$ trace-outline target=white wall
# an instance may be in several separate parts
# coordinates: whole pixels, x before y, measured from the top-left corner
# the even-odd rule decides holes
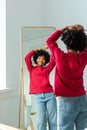
[[[47,4],[46,5],[46,24],[49,25],[53,25],[58,28],[63,27],[67,25],[78,24],[76,23],[83,24],[87,29],[87,19],[86,15],[87,9],[87,0],[66,0],[68,1],[62,0],[45,0]]]
[[[72,0],[74,1],[68,0],[67,1],[61,0],[6,0],[6,11],[7,15],[6,18],[7,34],[6,32],[7,37],[6,42],[7,40],[7,48],[6,46],[7,52],[6,51],[7,61],[7,87],[10,88],[15,88],[17,89],[7,92],[0,92],[5,96],[1,96],[1,93],[0,96],[0,123],[5,123],[9,125],[17,126],[18,123],[18,93],[20,85],[20,74],[19,76],[20,70],[20,31],[21,27],[26,25],[31,26],[38,26],[42,25],[43,26],[45,25],[54,26],[57,28],[64,27],[62,26],[69,25],[79,23],[84,25],[87,29],[87,22],[86,24],[87,19],[86,15],[87,9],[87,0]],[[14,92],[17,93],[17,94],[14,94]]]

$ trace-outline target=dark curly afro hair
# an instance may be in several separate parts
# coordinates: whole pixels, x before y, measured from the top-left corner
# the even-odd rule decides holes
[[[34,64],[35,62],[37,65],[37,61],[36,61],[39,56],[44,56],[45,58],[45,62],[44,67],[50,60],[50,54],[46,51],[41,49],[41,50],[36,51],[33,57]]]
[[[87,49],[87,36],[84,31],[85,30],[78,30],[80,31],[76,30],[68,30],[64,32],[61,34],[61,39],[65,44],[67,47],[67,49],[72,49],[76,51],[83,51],[86,47]]]

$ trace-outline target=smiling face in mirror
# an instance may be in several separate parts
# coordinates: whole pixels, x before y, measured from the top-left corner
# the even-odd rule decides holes
[[[49,64],[50,58],[50,54],[46,51],[42,49],[38,50],[36,50],[34,56],[33,55],[33,60],[38,66],[42,66],[42,67],[46,65],[48,62]]]
[[[45,57],[43,56],[38,56],[37,60],[36,61],[38,66],[44,66],[44,65],[46,61],[45,62]]]

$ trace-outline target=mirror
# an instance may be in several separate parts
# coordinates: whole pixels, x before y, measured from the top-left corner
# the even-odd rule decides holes
[[[45,44],[45,42],[47,38],[50,34],[56,30],[56,28],[54,27],[34,27],[26,26],[21,28],[20,40],[21,56],[21,61],[20,78],[20,97],[19,114],[19,128],[23,129],[23,130],[27,129],[28,130],[35,130],[36,128],[36,115],[34,101],[33,95],[28,94],[29,92],[29,76],[26,66],[24,59],[26,54],[31,50],[37,48],[42,48]],[[52,79],[53,75],[53,72],[51,72],[51,77],[50,75],[51,81],[52,84],[53,82],[53,77]]]

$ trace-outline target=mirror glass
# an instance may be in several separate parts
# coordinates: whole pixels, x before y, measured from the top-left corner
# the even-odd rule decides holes
[[[26,126],[28,130],[28,124],[26,122],[26,117],[28,120],[29,116],[30,115],[26,114],[26,110],[28,110],[25,108],[29,106],[30,108],[32,120],[33,126],[34,124],[34,130],[36,126],[35,124],[36,120],[35,106],[34,103],[33,95],[30,95],[29,92],[29,73],[28,73],[24,59],[26,54],[31,50],[37,48],[42,48],[45,44],[45,42],[47,38],[50,34],[56,30],[56,28],[54,27],[22,27],[21,32],[21,40],[20,38],[21,44],[21,81],[20,79],[21,85],[21,92],[20,90],[21,96],[21,104],[22,110],[21,108],[22,118],[22,127],[25,128]],[[52,85],[53,83],[53,72],[51,72],[51,77],[50,75]],[[28,117],[25,116],[27,115]],[[32,123],[31,126],[32,128]],[[33,128],[31,129],[33,130]]]

